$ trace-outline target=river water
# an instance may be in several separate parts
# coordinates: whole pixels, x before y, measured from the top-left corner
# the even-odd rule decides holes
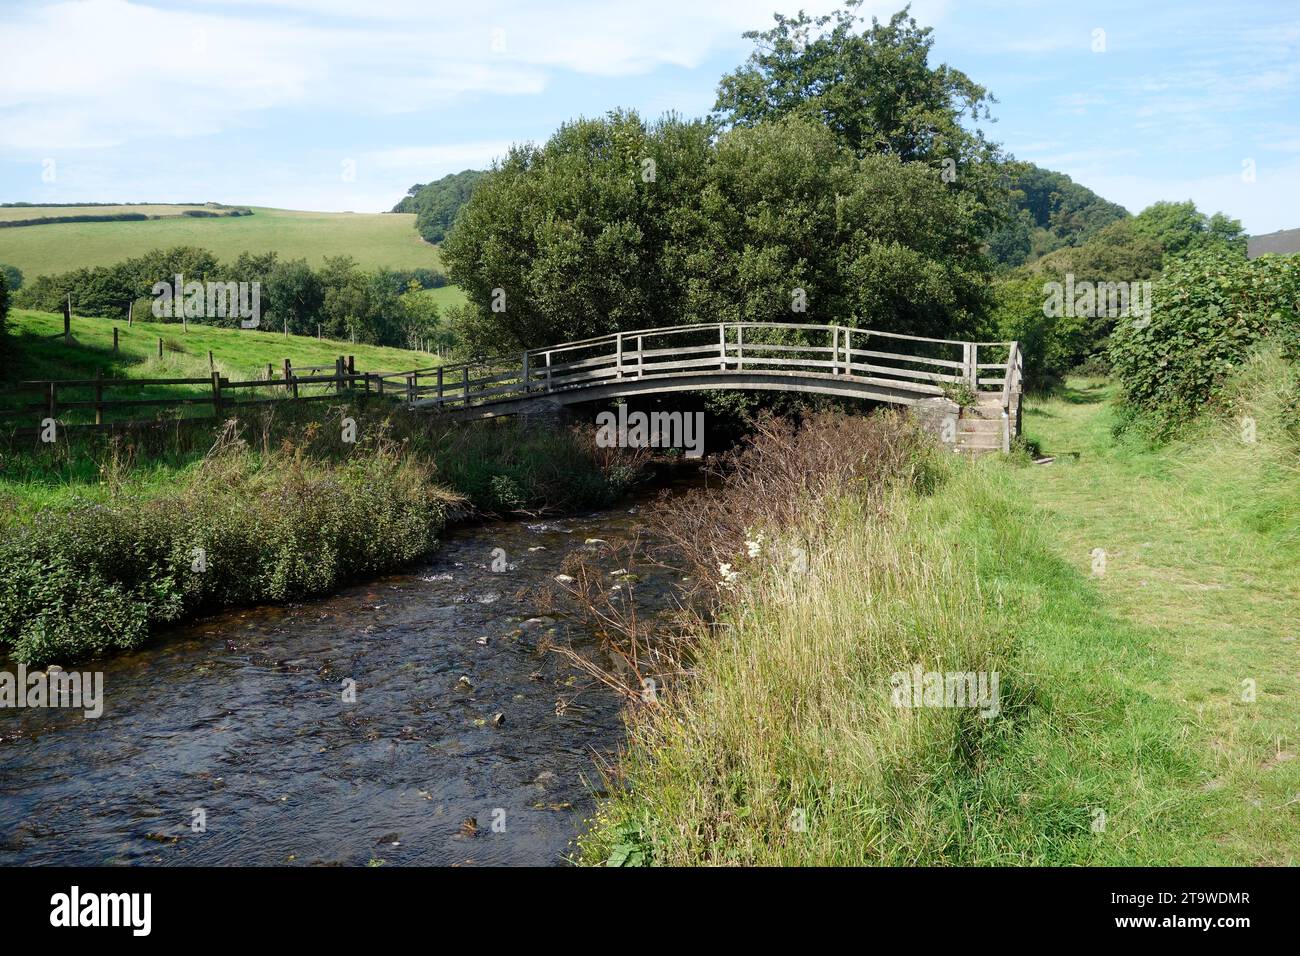
[[[600,788],[599,762],[615,752],[622,738],[619,699],[537,644],[548,631],[580,648],[592,639],[573,621],[540,616],[536,588],[551,583],[567,553],[586,550],[615,570],[619,562],[591,537],[613,541],[637,536],[648,498],[605,512],[557,520],[497,522],[448,530],[441,548],[427,564],[306,603],[233,610],[170,630],[139,651],[76,668],[103,670],[105,711],[97,720],[69,710],[0,710],[0,864],[276,865],[563,864]],[[644,613],[665,613],[672,607],[676,572],[639,564],[635,600]],[[500,548],[509,568],[493,572],[493,549]],[[344,680],[355,680],[355,702],[345,701]]]

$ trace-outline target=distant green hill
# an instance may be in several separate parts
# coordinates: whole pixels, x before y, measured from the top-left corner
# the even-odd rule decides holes
[[[416,217],[415,228],[428,243],[439,243],[444,239],[458,213],[487,172],[474,170],[464,171],[446,176],[429,184],[417,184],[411,187],[407,195],[393,209],[393,213],[414,213]]]
[[[304,258],[317,267],[326,256],[351,255],[361,266],[405,269],[441,267],[437,249],[423,241],[415,229],[414,214],[366,214],[299,211],[252,207],[253,214],[234,217],[183,216],[159,219],[105,222],[68,222],[0,229],[0,262],[19,267],[28,281],[42,274],[63,272],[79,268],[110,265],[155,249],[184,245],[207,248],[223,261],[232,261],[242,252],[277,252],[281,260]],[[37,208],[26,207],[25,214]]]
[[[1031,262],[1055,250],[1080,245],[1112,223],[1129,217],[1129,211],[1120,205],[1105,199],[1064,174],[1041,168],[1025,161],[1012,164],[1009,184],[1013,206],[1013,220],[989,241],[989,253],[995,261],[1011,267]]]

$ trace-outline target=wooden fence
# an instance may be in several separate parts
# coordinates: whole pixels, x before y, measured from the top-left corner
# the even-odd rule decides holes
[[[268,364],[266,378],[233,380],[215,371],[207,378],[106,378],[24,381],[0,391],[0,428],[21,434],[40,431],[46,419],[56,420],[61,428],[106,429],[153,424],[162,421],[217,420],[233,409],[290,401],[336,400],[354,392],[384,394],[383,373],[356,371],[353,356],[339,357],[333,366],[293,366],[287,358],[278,369]],[[141,409],[175,410],[184,413],[194,410],[201,414],[143,419],[133,413]],[[128,397],[114,397],[129,392]]]

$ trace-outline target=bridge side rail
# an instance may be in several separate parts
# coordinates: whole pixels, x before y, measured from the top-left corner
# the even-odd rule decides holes
[[[1003,389],[1014,366],[1014,343],[957,341],[840,326],[791,323],[720,323],[708,325],[687,325],[616,333],[497,358],[382,376],[385,385],[411,402],[454,409],[520,398],[534,394],[573,390],[631,378],[678,376],[706,371],[746,371],[848,378],[938,395],[948,387],[964,383],[975,392]],[[1007,361],[980,361],[980,349],[1007,350]],[[914,343],[939,355],[909,354],[896,349]]]

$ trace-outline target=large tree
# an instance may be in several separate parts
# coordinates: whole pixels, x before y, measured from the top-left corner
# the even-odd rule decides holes
[[[860,156],[879,153],[929,165],[944,182],[978,198],[978,212],[988,233],[1007,216],[998,179],[1001,153],[978,126],[989,118],[993,97],[961,71],[944,64],[930,66],[931,29],[918,26],[906,7],[884,23],[872,17],[869,28],[858,12],[862,0],[848,0],[842,9],[821,17],[774,15],[775,25],[771,30],[745,33],[756,45],[746,64],[721,79],[714,116],[723,127],[750,126],[795,114],[825,124],[843,144]]]
[[[504,352],[628,329],[684,323],[763,321],[847,324],[941,336],[972,331],[984,307],[988,262],[981,252],[982,227],[969,196],[948,188],[928,166],[889,155],[857,156],[821,123],[794,116],[730,130],[711,140],[707,125],[669,119],[648,128],[633,114],[618,113],[565,126],[543,147],[518,147],[479,187],[444,245],[444,259],[473,306],[452,318],[472,353]]]
[[[453,281],[466,292],[477,311],[477,318],[458,314],[462,333],[471,336],[470,351],[508,351],[603,334],[614,330],[672,323],[683,275],[664,265],[668,258],[681,258],[668,249],[699,224],[689,208],[706,181],[710,133],[708,125],[669,117],[649,126],[632,112],[614,112],[604,119],[580,120],[562,126],[544,146],[516,145],[475,190],[441,249]]]

